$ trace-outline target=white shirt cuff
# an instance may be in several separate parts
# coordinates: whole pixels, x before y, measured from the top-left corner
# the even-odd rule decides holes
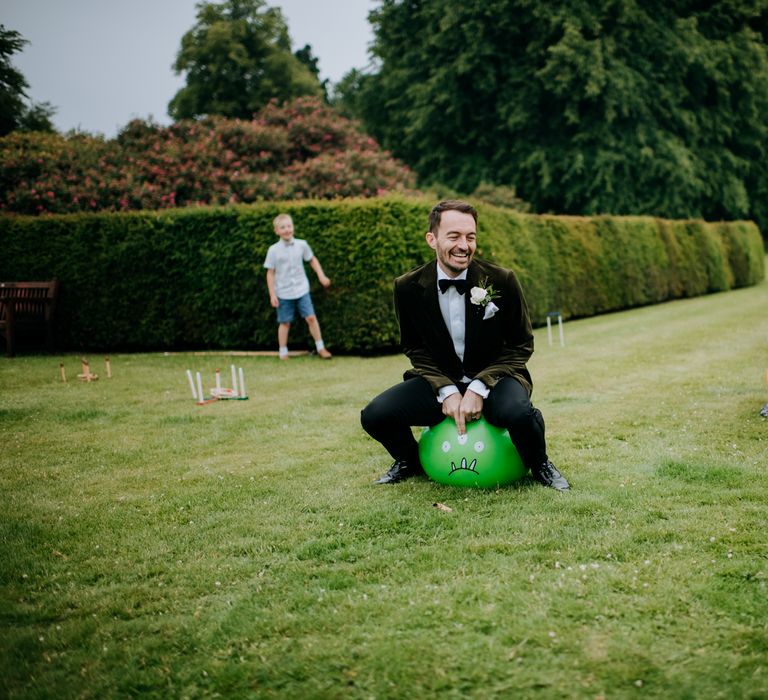
[[[490,393],[490,389],[480,380],[475,379],[469,384],[468,389],[479,395],[484,399],[486,399]]]
[[[454,385],[447,385],[440,388],[438,392],[437,399],[438,403],[442,404],[445,399],[454,394],[459,392],[458,386]]]

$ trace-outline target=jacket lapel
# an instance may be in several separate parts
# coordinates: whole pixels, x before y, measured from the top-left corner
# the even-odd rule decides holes
[[[434,358],[440,363],[447,367],[455,367],[460,365],[459,359],[453,349],[453,341],[451,333],[445,323],[438,299],[437,282],[437,263],[434,262],[426,266],[419,277],[418,282],[421,289],[421,304],[424,326],[423,333],[427,336],[431,335],[434,339],[434,343],[430,343],[435,354],[442,356]]]
[[[419,284],[421,288],[423,306],[427,328],[431,328],[438,336],[438,346],[453,349],[453,343],[441,312],[438,299],[436,261],[425,267],[419,279]]]

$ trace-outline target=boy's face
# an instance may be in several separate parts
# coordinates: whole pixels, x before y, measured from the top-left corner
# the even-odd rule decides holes
[[[293,238],[294,232],[293,223],[290,217],[279,219],[275,226],[275,232],[283,241],[289,241]]]

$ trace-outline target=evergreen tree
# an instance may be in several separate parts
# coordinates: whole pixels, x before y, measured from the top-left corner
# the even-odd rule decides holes
[[[328,79],[320,81],[320,75],[319,71],[318,58],[313,55],[312,48],[308,43],[304,47],[294,52],[294,56],[304,65],[308,68],[311,73],[316,77],[321,87],[323,95],[325,101],[328,102],[328,91],[329,83]]]
[[[371,15],[376,38],[372,49],[379,70],[342,82],[341,101],[389,149],[415,169],[424,183],[439,182],[470,193],[481,181],[516,186],[518,194],[538,210],[571,213],[651,214],[672,217],[702,216],[710,219],[751,217],[768,229],[768,53],[766,49],[768,6],[763,0],[574,0],[549,4],[523,0],[385,0]]]
[[[178,91],[169,104],[169,114],[176,119],[215,115],[247,119],[274,98],[283,101],[302,95],[320,95],[322,91],[316,75],[292,53],[287,26],[279,9],[266,8],[263,0],[226,0],[221,3],[202,2],[198,4],[197,24],[183,36],[174,66],[176,73],[186,73],[186,85]]]
[[[26,90],[29,86],[22,73],[13,66],[10,59],[13,54],[19,52],[27,42],[18,31],[10,30],[0,24],[0,137],[16,130],[39,131],[53,131],[51,118],[55,110],[48,102],[27,104],[26,99]]]

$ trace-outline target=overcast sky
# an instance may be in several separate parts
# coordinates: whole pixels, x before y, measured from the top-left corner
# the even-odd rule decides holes
[[[31,43],[12,57],[12,63],[25,77],[30,86],[27,94],[35,102],[50,102],[57,110],[52,121],[60,132],[75,129],[113,136],[133,117],[152,118],[163,124],[169,123],[167,104],[184,82],[172,69],[181,38],[195,24],[197,0],[3,0],[0,4],[0,24],[17,31]],[[309,43],[319,61],[321,78],[337,82],[352,68],[365,68],[368,64],[368,47],[373,38],[367,14],[379,4],[378,0],[267,0],[266,5],[282,9],[295,50]]]

